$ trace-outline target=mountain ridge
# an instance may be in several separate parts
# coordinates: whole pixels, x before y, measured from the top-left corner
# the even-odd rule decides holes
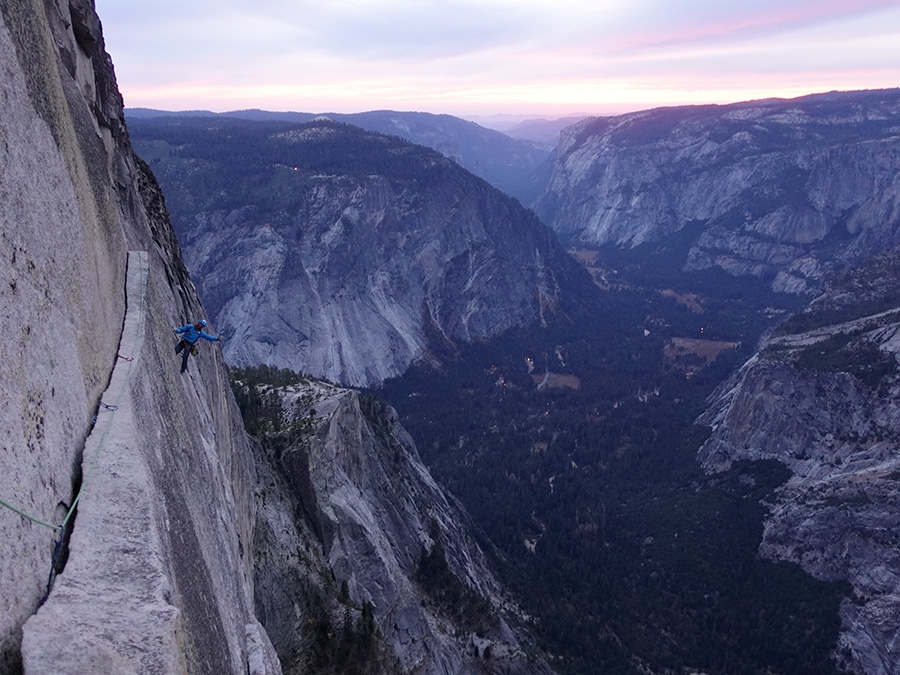
[[[536,211],[563,239],[583,245],[632,247],[643,243],[664,241],[692,224],[700,227],[682,264],[687,271],[718,267],[736,275],[752,275],[767,281],[778,291],[812,294],[828,268],[860,262],[893,240],[900,212],[897,207],[900,193],[896,169],[900,163],[900,89],[862,92],[838,92],[786,100],[774,99],[717,106],[690,106],[657,109],[614,117],[587,119],[565,130],[557,153],[555,173],[546,193],[535,204]]]
[[[353,125],[372,132],[400,137],[417,144],[432,148],[526,205],[534,201],[543,189],[549,174],[549,149],[528,139],[514,138],[503,133],[451,115],[420,112],[381,110],[358,113],[326,113],[276,112],[253,109],[216,113],[208,111],[187,111],[183,113],[140,108],[126,109],[126,118],[141,119],[184,117],[202,117],[306,123],[316,119],[328,119]]]
[[[227,338],[226,355],[236,366],[266,363],[353,385],[375,384],[401,372],[413,361],[429,360],[455,342],[483,338],[519,324],[544,321],[544,312],[560,312],[568,297],[597,295],[587,275],[559,246],[554,235],[518,203],[432,150],[323,119],[303,125],[231,120],[210,127],[207,121],[186,118],[176,122],[134,122],[131,132],[139,152],[156,168],[167,190],[168,202],[188,263],[208,307]],[[239,147],[248,150],[239,163],[231,161]]]

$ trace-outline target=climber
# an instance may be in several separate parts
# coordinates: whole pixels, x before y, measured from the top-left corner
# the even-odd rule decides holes
[[[196,355],[198,350],[197,345],[197,341],[201,338],[211,341],[221,342],[221,338],[212,336],[205,332],[207,322],[201,319],[197,324],[187,324],[174,330],[176,337],[181,336],[181,339],[175,349],[175,354],[182,353],[182,358],[181,373],[186,372],[188,359],[190,354]]]

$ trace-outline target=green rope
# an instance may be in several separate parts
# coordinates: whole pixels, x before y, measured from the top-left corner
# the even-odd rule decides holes
[[[88,482],[95,468],[108,433],[112,425],[113,418],[131,378],[134,354],[127,358],[122,357],[128,364],[126,378],[120,390],[113,406],[105,406],[111,413],[107,424],[97,448],[88,471],[84,478],[77,494],[65,517],[60,525],[53,525],[28,514],[4,500],[0,498],[0,504],[21,516],[35,523],[54,530],[64,530],[72,516]],[[142,265],[140,284],[140,301],[138,315],[138,334],[136,342],[143,336],[144,326],[144,309],[147,278],[146,269]]]
[[[128,365],[125,381],[119,391],[113,406],[109,407],[110,413],[106,427],[102,435],[88,471],[85,475],[79,490],[60,527],[65,528],[71,518],[89,480],[96,466],[107,435],[112,426],[115,414],[119,407],[120,402],[128,386],[132,373],[132,366],[134,356],[133,352],[126,361]],[[146,284],[146,270],[142,265],[140,285],[140,302],[138,314],[138,334],[134,342],[138,342],[143,335],[144,323],[143,319]]]
[[[62,526],[53,525],[30,515],[0,498],[0,504],[23,517],[35,523],[54,530],[59,530]]]

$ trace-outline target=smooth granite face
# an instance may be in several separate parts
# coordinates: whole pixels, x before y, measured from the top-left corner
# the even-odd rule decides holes
[[[552,234],[520,205],[436,154],[432,156],[451,177],[438,185],[423,187],[414,179],[386,174],[361,176],[318,175],[292,190],[288,206],[229,205],[218,208],[216,194],[202,201],[211,205],[198,213],[180,213],[185,259],[206,306],[229,341],[223,347],[229,363],[241,366],[264,364],[287,368],[351,386],[373,386],[404,372],[412,362],[431,358],[435,347],[489,337],[512,327],[538,323],[560,303],[559,276],[574,266]],[[309,136],[296,136],[280,142],[295,148]],[[326,126],[304,132],[345,133]]]
[[[121,101],[92,6],[84,1],[53,3],[10,0],[0,13],[0,64],[4,85],[0,106],[0,273],[0,318],[7,345],[0,359],[1,497],[51,526],[62,522],[82,485],[77,511],[68,519],[71,534],[65,566],[40,609],[50,571],[54,531],[4,508],[0,514],[0,588],[5,608],[0,614],[0,670],[31,673],[148,672],[279,673],[278,659],[254,615],[250,547],[254,517],[252,460],[218,346],[209,343],[181,376],[171,329],[204,314],[186,273],[154,179],[133,156],[124,127]]]
[[[854,673],[892,673],[900,669],[900,617],[900,562],[896,535],[900,522],[900,486],[900,408],[897,404],[900,325],[895,308],[801,332],[770,336],[755,355],[722,387],[700,422],[713,428],[711,436],[700,450],[699,459],[707,471],[721,471],[740,460],[777,460],[791,469],[792,477],[778,489],[770,507],[758,553],[766,558],[795,562],[817,578],[829,581],[848,581],[855,596],[841,605],[842,630],[837,651],[838,659]],[[879,354],[883,374],[878,382],[865,382],[865,370],[857,370],[857,375],[822,365],[818,367],[801,366],[823,350],[835,337],[851,340],[849,347],[867,355],[863,365]],[[828,292],[816,299],[815,306],[822,308],[841,300],[840,294]]]
[[[771,100],[719,106],[690,106],[646,111],[616,117],[587,119],[563,131],[549,188],[534,206],[538,215],[567,241],[587,246],[614,244],[627,247],[669,240],[686,251],[681,262],[686,271],[717,267],[735,275],[752,275],[768,281],[776,292],[809,293],[816,289],[829,263],[858,261],[896,240],[900,194],[900,90],[824,94],[789,100]]]

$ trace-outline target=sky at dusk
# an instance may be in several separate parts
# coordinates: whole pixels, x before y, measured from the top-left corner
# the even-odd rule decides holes
[[[236,0],[95,0],[126,106],[178,110],[203,109],[221,111],[251,108],[312,112],[358,112],[382,109],[447,113],[474,120],[500,114],[528,117],[559,117],[571,114],[609,114],[666,105],[721,103],[772,97],[790,97],[833,90],[891,88],[900,86],[900,0],[540,0],[266,0],[255,2]]]

